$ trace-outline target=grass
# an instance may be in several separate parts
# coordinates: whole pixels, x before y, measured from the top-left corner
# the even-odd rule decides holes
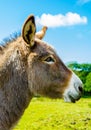
[[[43,98],[34,98],[27,109],[26,110],[24,114],[21,119],[17,125],[14,129],[15,130],[91,130],[91,99],[89,98],[82,98],[81,100],[74,104],[70,103],[66,103],[62,100],[54,100]]]

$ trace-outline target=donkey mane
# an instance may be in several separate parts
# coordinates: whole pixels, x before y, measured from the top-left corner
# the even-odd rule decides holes
[[[81,96],[82,92],[82,83],[78,77],[70,70],[67,68],[56,53],[54,49],[49,45],[43,41],[42,40],[45,34],[47,28],[46,27],[36,34],[36,30],[35,19],[33,15],[30,15],[23,25],[22,32],[13,33],[10,37],[6,38],[1,42],[0,53],[0,130],[11,130],[11,129],[17,122],[21,117],[28,106],[33,96],[37,94],[40,95],[53,98],[61,98],[63,97],[65,101],[70,102],[74,102],[78,100]]]
[[[21,32],[19,31],[17,32],[15,32],[11,34],[7,37],[3,39],[0,43],[0,52],[1,52],[6,48],[7,48],[8,45],[13,42],[17,40],[17,38],[21,36]]]

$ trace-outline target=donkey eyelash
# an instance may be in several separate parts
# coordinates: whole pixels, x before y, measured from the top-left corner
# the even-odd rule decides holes
[[[42,60],[45,62],[49,64],[51,64],[55,62],[55,58],[54,60],[53,56],[49,56],[44,59]]]
[[[55,60],[51,57],[49,57],[44,60],[47,62],[55,62]]]

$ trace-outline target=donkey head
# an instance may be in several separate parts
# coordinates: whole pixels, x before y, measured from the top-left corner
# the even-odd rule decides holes
[[[69,69],[68,69],[56,53],[54,49],[49,45],[41,40],[43,37],[41,39],[40,35],[42,35],[44,36],[45,31],[41,30],[40,32],[36,34],[35,20],[33,15],[31,15],[26,21],[24,24],[22,31],[22,36],[24,44],[26,44],[30,49],[30,53],[27,59],[28,63],[27,74],[28,72],[28,82],[30,91],[35,95],[35,94],[39,94],[45,96],[47,96],[53,98],[64,98],[65,101],[70,102],[74,102],[80,98],[82,93],[82,83],[80,79]]]

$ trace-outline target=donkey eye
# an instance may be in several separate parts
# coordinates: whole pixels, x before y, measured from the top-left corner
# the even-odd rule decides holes
[[[54,58],[51,57],[47,57],[44,61],[50,64],[55,62]]]

